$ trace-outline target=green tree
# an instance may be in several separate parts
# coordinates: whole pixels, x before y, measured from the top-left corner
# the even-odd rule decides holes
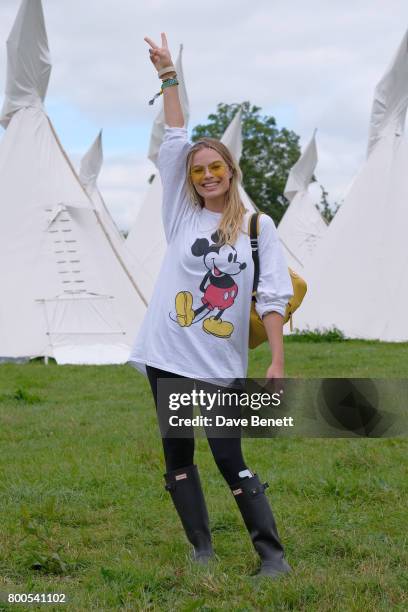
[[[250,104],[250,102],[245,102],[241,105],[237,104],[218,104],[216,113],[208,115],[208,123],[195,126],[192,135],[192,140],[196,141],[205,136],[220,139],[237,111],[242,105],[242,129],[243,149],[240,165],[243,175],[243,184],[246,191],[258,208],[271,216],[278,225],[289,203],[284,196],[283,192],[289,171],[300,155],[299,136],[292,131],[285,128],[278,128],[274,117],[260,114],[261,108]]]
[[[321,195],[321,199],[319,205],[316,205],[322,216],[327,222],[329,224],[332,220],[337,212],[340,206],[336,201],[333,205],[330,204],[328,198],[328,193],[320,183]]]

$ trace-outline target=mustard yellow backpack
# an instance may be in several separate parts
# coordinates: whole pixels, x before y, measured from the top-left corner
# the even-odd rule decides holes
[[[249,348],[253,349],[263,342],[268,340],[266,331],[262,320],[256,311],[255,305],[256,301],[256,293],[258,285],[260,268],[258,248],[259,223],[260,213],[253,213],[249,220],[248,232],[250,237],[253,261],[254,263],[254,279],[252,295],[250,318],[249,341]],[[307,285],[304,279],[302,278],[289,267],[289,271],[293,287],[293,295],[290,299],[287,305],[284,320],[285,325],[289,320],[291,332],[293,328],[292,321],[292,316],[302,302],[307,290]]]

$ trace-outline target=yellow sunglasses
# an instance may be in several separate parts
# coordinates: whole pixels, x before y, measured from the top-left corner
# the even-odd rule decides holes
[[[206,166],[209,172],[209,173],[218,178],[223,178],[228,170],[227,166],[221,161],[214,161],[207,166],[199,165],[195,165],[191,167],[190,174],[193,183],[199,183],[205,178],[206,172]]]

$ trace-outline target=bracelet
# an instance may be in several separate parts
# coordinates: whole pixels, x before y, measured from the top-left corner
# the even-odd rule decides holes
[[[177,73],[173,72],[169,72],[168,75],[169,76],[163,75],[161,78],[162,82],[171,78],[177,78]]]
[[[179,84],[179,82],[176,77],[172,77],[172,78],[165,79],[162,83],[162,87],[161,88],[162,90],[166,88],[167,87],[174,86]]]
[[[172,65],[170,65],[166,67],[159,70],[158,73],[158,77],[160,78],[164,75],[169,72],[176,72],[176,70],[174,66]]]
[[[175,78],[168,78],[170,79],[166,79],[162,82],[161,91],[154,95],[154,96],[148,103],[149,105],[153,105],[155,101],[159,96],[163,94],[163,90],[168,87],[179,85],[179,81]]]

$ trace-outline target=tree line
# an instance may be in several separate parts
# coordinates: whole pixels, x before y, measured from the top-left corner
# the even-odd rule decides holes
[[[220,139],[240,107],[242,108],[242,137],[243,147],[240,165],[243,176],[243,185],[246,192],[259,209],[272,217],[277,226],[290,203],[283,194],[289,171],[298,159],[301,153],[299,142],[300,138],[295,132],[284,127],[278,128],[275,117],[261,114],[261,108],[247,101],[241,104],[232,104],[218,103],[216,112],[209,115],[207,123],[198,125],[193,129],[191,141],[195,142],[204,137],[209,137]],[[337,204],[331,205],[328,199],[328,192],[321,185],[321,201],[315,204],[324,218],[330,222],[338,208]]]

